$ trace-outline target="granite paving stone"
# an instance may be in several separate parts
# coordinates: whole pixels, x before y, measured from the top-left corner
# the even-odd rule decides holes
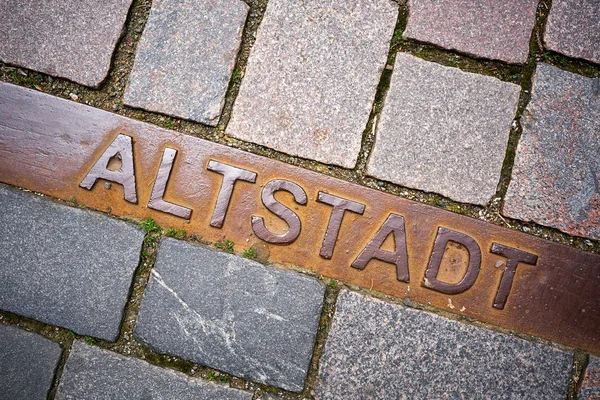
[[[60,345],[35,333],[28,332],[13,326],[0,325],[0,399],[10,400],[19,399],[26,399],[31,400],[46,399],[54,378],[54,374],[62,352]]]
[[[535,73],[531,99],[521,118],[523,132],[518,145],[511,179],[505,199],[503,215],[556,228],[572,235],[600,239],[600,135],[600,112],[600,81],[571,73],[540,62]]]
[[[409,12],[408,21],[403,37],[433,44],[447,49],[456,50],[477,57],[498,60],[514,64],[523,64],[527,61],[530,39],[535,22],[535,17],[538,0],[502,0],[498,1],[476,0],[408,0]]]
[[[596,400],[600,399],[600,358],[594,356],[590,356],[589,361],[585,373],[583,377],[582,383],[579,394],[579,400]]]
[[[188,377],[184,374],[153,365],[141,360],[128,357],[96,347],[92,347],[80,341],[75,341],[62,375],[56,397],[58,399],[129,399],[134,400],[157,399],[173,399],[182,400],[186,399],[211,400],[252,400],[252,393]]]
[[[79,334],[97,337],[107,340],[115,340],[118,335],[124,307],[126,303],[134,271],[138,264],[144,232],[131,224],[88,211],[55,203],[37,196],[0,185],[0,225],[2,229],[2,239],[0,243],[0,309],[69,329]]]
[[[312,354],[324,293],[324,285],[317,280],[297,273],[267,267],[250,260],[169,238],[161,240],[156,262],[142,304],[135,331],[137,337],[159,352],[175,355],[241,377],[295,391],[302,390]]]
[[[65,78],[87,86],[96,87],[105,79],[110,69],[112,56],[117,43],[121,36],[132,0],[63,0],[59,1],[37,0],[1,0],[0,5],[0,60],[6,63],[14,64],[51,75]]]
[[[353,292],[342,291],[339,296],[335,314],[321,361],[316,388],[316,399],[445,399],[491,398],[514,399],[532,398],[539,399],[557,399],[566,397],[567,382],[570,377],[572,354],[546,345],[527,341],[516,337],[455,321],[433,314],[388,303]]]
[[[274,0],[269,2],[247,65],[244,78],[226,132],[234,137],[266,146],[293,155],[350,168],[355,165],[360,149],[362,134],[366,126],[377,88],[386,60],[398,13],[398,6],[390,0],[328,0],[302,1]]]
[[[159,0],[153,2],[151,12],[142,37],[137,47],[137,52],[129,84],[125,92],[124,104],[191,120],[213,126],[217,126],[224,103],[225,96],[241,42],[241,36],[249,6],[241,0],[221,0],[209,1],[187,0]]]
[[[490,77],[466,72],[423,60],[408,54],[398,53],[396,60],[395,69],[379,123],[374,147],[368,162],[367,170],[369,175],[405,186],[430,192],[436,192],[458,201],[483,205],[487,203],[496,191],[506,150],[511,124],[515,116],[520,90],[520,86]]]
[[[547,48],[570,57],[579,58],[600,64],[600,2],[596,0],[553,0],[545,30],[544,41]]]

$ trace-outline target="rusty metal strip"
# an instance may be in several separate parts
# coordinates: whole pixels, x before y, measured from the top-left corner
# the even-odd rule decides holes
[[[0,83],[0,180],[66,200],[75,198],[80,204],[117,215],[139,218],[152,217],[162,226],[181,228],[212,242],[226,238],[235,242],[237,251],[255,245],[267,250],[273,262],[298,265],[327,276],[402,298],[407,298],[468,317],[596,353],[600,353],[600,257],[483,222],[234,149],[8,84]]]

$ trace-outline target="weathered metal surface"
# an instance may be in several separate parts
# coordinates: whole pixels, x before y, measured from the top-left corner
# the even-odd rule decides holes
[[[600,257],[524,234],[241,151],[7,84],[0,84],[0,180],[67,200],[75,198],[79,204],[118,215],[138,218],[153,217],[161,226],[182,228],[212,242],[226,238],[234,242],[237,252],[254,245],[274,263],[299,265],[327,276],[402,298],[407,298],[472,318],[600,354]],[[125,201],[122,185],[114,182],[109,186],[100,178],[90,190],[78,186],[119,135],[132,137],[137,203]],[[189,220],[146,207],[166,148],[178,150],[163,195],[164,201],[193,210]],[[336,207],[319,200],[319,192],[351,201],[365,206],[363,212],[346,212],[341,221],[334,246],[320,255]],[[255,173],[236,180],[224,170],[215,172],[216,162]],[[267,234],[286,238],[283,244],[274,244]],[[375,242],[366,264],[360,255]],[[258,230],[254,221],[261,221],[267,233]],[[436,288],[429,276],[445,284]],[[230,180],[223,195],[224,178],[228,176]],[[449,286],[455,294],[443,293]]]

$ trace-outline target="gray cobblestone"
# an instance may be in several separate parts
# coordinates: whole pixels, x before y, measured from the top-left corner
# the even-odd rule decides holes
[[[171,354],[245,378],[295,391],[302,390],[312,354],[324,292],[324,285],[316,280],[294,272],[265,267],[253,261],[173,239],[167,238],[161,241],[155,266],[143,300],[135,331],[136,336],[159,352]]]
[[[143,400],[147,399],[208,400],[252,400],[252,393],[247,392],[188,377],[180,373],[149,364],[141,360],[130,358],[76,341],[66,364],[57,393],[56,399],[120,399]]]
[[[128,105],[196,121],[216,127],[224,104],[224,100],[239,48],[248,6],[241,0],[200,1],[192,0],[159,0],[153,2],[150,16],[137,49],[137,53],[129,84],[125,92],[124,103]]]
[[[553,0],[548,19],[544,39],[547,48],[571,57],[584,59],[600,64],[600,2],[596,0]]]
[[[126,303],[134,271],[138,264],[143,236],[142,231],[127,223],[88,211],[66,206],[0,185],[0,225],[3,229],[0,244],[0,309],[72,330],[79,334],[93,336],[108,340],[115,340],[118,335],[124,307]]]
[[[2,0],[0,4],[0,60],[59,77],[63,77],[88,86],[98,86],[108,74],[114,49],[121,35],[132,0],[71,0],[51,1],[29,0]]]
[[[571,370],[572,354],[544,345],[530,342],[508,335],[450,320],[425,312],[387,303],[352,292],[342,291],[339,296],[335,314],[321,361],[315,399],[447,399],[488,398],[517,399],[529,398],[542,399],[566,398],[566,389]]]
[[[46,399],[54,377],[54,373],[62,353],[60,345],[36,334],[22,330],[16,327],[0,325],[0,399],[7,400],[24,399],[31,400]]]
[[[397,16],[397,6],[391,0],[318,0],[307,2],[283,0],[271,0],[268,4],[264,18],[258,31],[256,42],[249,57],[246,73],[236,100],[227,133],[237,138],[260,144],[289,154],[350,168],[355,165],[360,149],[362,134],[366,126],[380,77],[385,64]]]
[[[490,77],[466,72],[423,60],[408,54],[398,53],[396,60],[395,70],[380,119],[374,147],[367,166],[369,175],[405,186],[430,192],[436,192],[458,201],[485,205],[495,193],[500,177],[511,125],[515,116],[520,90],[519,86]]]
[[[539,63],[535,74],[531,100],[521,118],[523,130],[517,149],[510,183],[505,198],[503,213],[510,217],[554,227],[573,235],[600,239],[600,190],[599,185],[600,157],[600,102],[598,98],[599,81],[571,73],[546,64]]]

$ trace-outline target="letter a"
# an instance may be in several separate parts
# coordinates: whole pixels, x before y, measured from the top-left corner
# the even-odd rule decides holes
[[[115,139],[100,157],[80,184],[79,186],[86,189],[91,190],[98,178],[120,184],[123,186],[125,200],[132,203],[136,203],[137,199],[133,161],[132,138],[128,136],[119,134]],[[112,171],[107,169],[110,159],[116,156],[122,163],[120,170]]]
[[[406,242],[406,236],[403,217],[392,212],[382,226],[351,266],[362,271],[373,258],[396,266],[398,281],[409,282],[408,256]],[[395,248],[394,252],[390,252],[380,249],[389,234],[393,234],[395,244]]]

